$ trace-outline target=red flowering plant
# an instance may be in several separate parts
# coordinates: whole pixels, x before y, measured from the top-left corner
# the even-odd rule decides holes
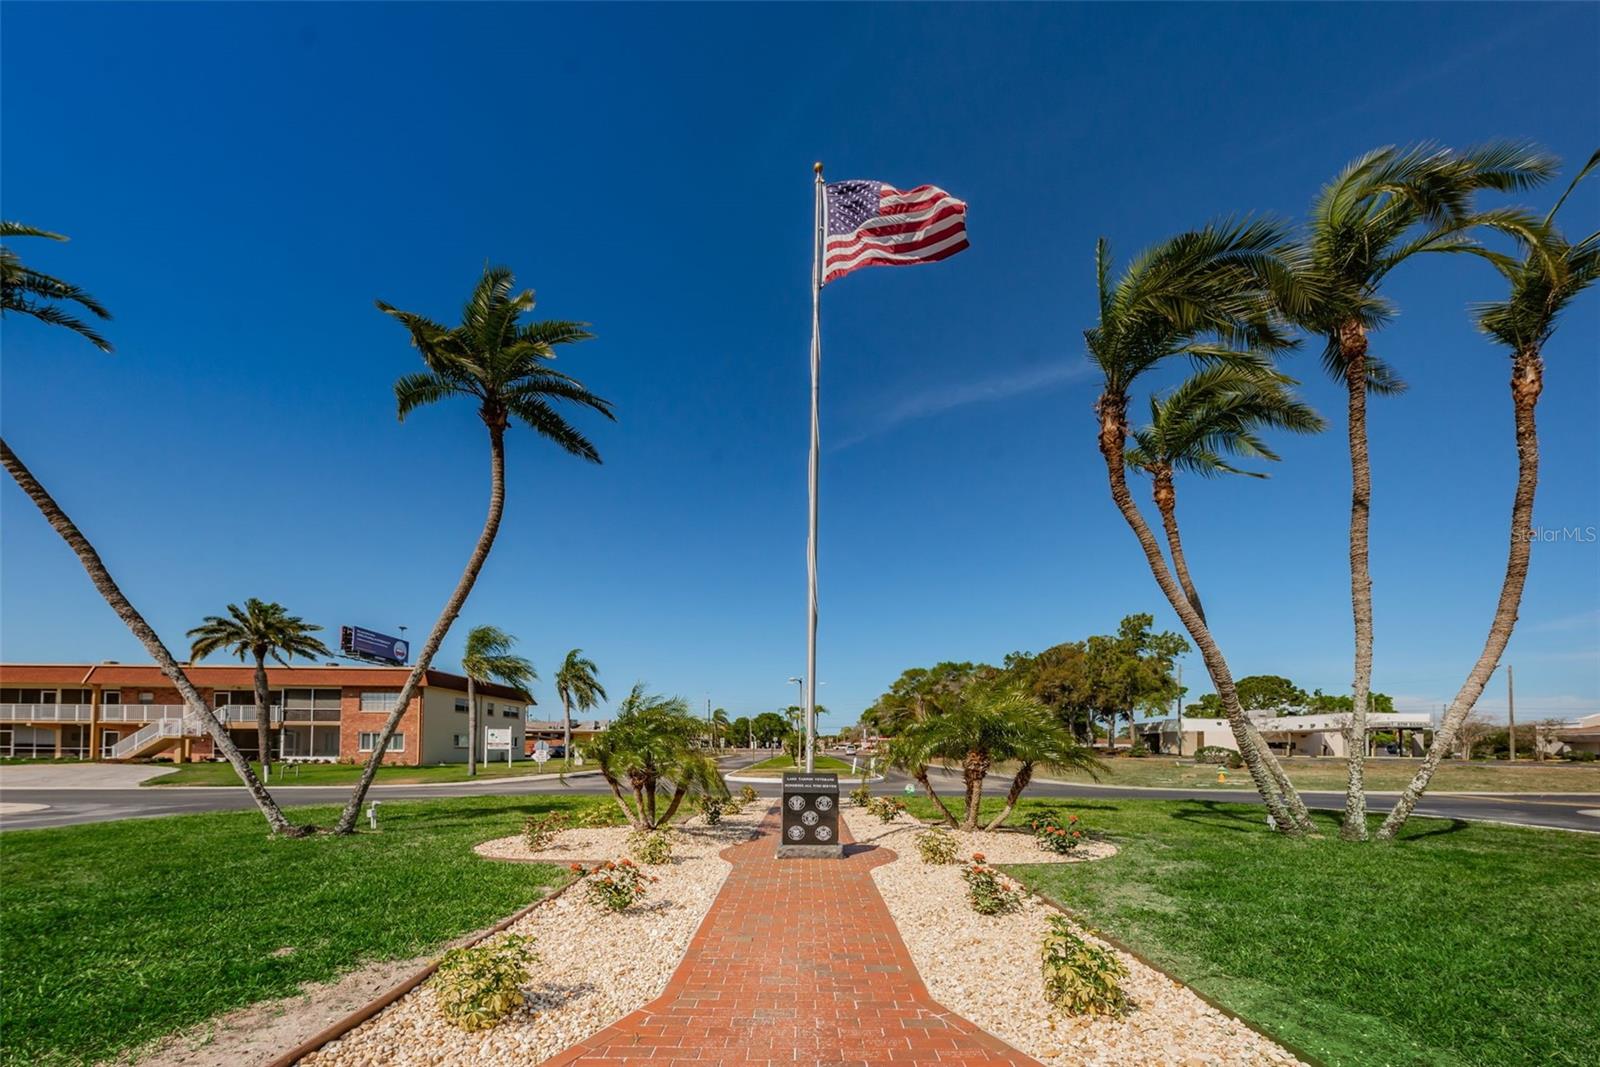
[[[657,877],[644,874],[631,860],[623,859],[619,861],[608,861],[587,868],[580,864],[572,864],[571,869],[587,881],[586,888],[590,902],[613,911],[622,911],[647,894],[647,884],[659,881]]]
[[[1052,812],[1045,815],[1033,817],[1028,824],[1040,848],[1059,854],[1065,854],[1076,848],[1082,841],[1084,834],[1078,815],[1068,815],[1064,821],[1060,815]]]
[[[972,854],[971,862],[962,869],[962,876],[968,886],[968,899],[974,911],[984,915],[996,915],[1014,911],[1021,905],[1022,895],[1019,889],[1001,876],[994,868],[987,865],[985,855],[981,852]]]

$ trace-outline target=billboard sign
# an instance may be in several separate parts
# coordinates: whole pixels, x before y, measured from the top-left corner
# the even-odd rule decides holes
[[[409,656],[409,646],[405,640],[359,627],[341,626],[341,651],[346,656],[377,661],[397,665],[405,665]]]

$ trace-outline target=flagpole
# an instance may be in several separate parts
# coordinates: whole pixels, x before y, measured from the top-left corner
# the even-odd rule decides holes
[[[807,657],[804,700],[805,726],[805,772],[814,771],[816,687],[816,647],[818,616],[817,596],[818,494],[820,463],[819,381],[820,377],[820,291],[822,287],[826,212],[823,165],[820,161],[814,164],[814,226],[813,243],[811,375],[811,425],[808,482],[809,494],[809,518],[807,548],[808,595],[807,600]]]

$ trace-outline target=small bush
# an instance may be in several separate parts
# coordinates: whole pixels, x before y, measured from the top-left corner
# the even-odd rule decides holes
[[[528,966],[537,961],[532,937],[509,935],[494,941],[450,950],[441,959],[438,969],[429,982],[434,991],[438,1009],[447,1021],[463,1030],[472,1031],[488,1029],[522,1005],[525,1000],[520,990]]]
[[[894,797],[878,797],[870,800],[866,806],[868,812],[879,817],[883,823],[893,822],[906,807],[903,801]]]
[[[559,833],[567,828],[569,820],[564,812],[549,812],[541,814],[529,816],[524,823],[522,832],[524,841],[528,849],[535,852],[541,851],[548,846]]]
[[[727,803],[721,798],[707,795],[701,798],[699,807],[707,825],[715,825],[721,822]]]
[[[574,825],[580,828],[592,829],[609,827],[617,824],[619,820],[619,814],[612,805],[604,804],[591,804],[581,809],[574,819]]]
[[[994,868],[987,866],[983,853],[974,853],[970,863],[963,869],[962,876],[968,886],[968,898],[973,910],[983,915],[996,915],[1012,912],[1020,907],[1022,897],[1018,888],[1006,881]]]
[[[742,800],[736,796],[730,796],[722,800],[722,810],[724,815],[734,816],[742,813],[744,805]]]
[[[921,860],[924,864],[935,865],[955,863],[958,847],[956,839],[943,827],[935,827],[916,834],[916,843]]]
[[[746,784],[739,791],[738,795],[741,802],[747,804],[754,803],[758,798],[758,794],[756,790],[753,786]]]
[[[612,911],[621,912],[646,895],[647,883],[658,881],[657,877],[644,875],[631,860],[624,859],[619,861],[609,861],[587,869],[575,863],[571,868],[582,877],[588,877],[586,889],[591,902]]]
[[[1219,746],[1208,745],[1202,747],[1195,752],[1194,757],[1198,762],[1225,766],[1230,769],[1237,769],[1243,766],[1243,760],[1238,752]]]
[[[672,843],[670,834],[664,830],[657,829],[648,831],[636,831],[628,837],[628,849],[631,856],[639,862],[657,866],[667,864],[671,859]]]
[[[1030,819],[1028,825],[1039,847],[1057,854],[1067,854],[1080,844],[1083,836],[1078,815],[1070,815],[1064,820],[1058,815],[1054,813]]]
[[[1128,973],[1123,963],[1109,950],[1089,943],[1075,933],[1064,917],[1052,916],[1041,954],[1046,997],[1049,1003],[1069,1014],[1095,1016],[1123,1016],[1133,1006],[1120,982]]]
[[[1151,753],[1149,748],[1142,739],[1137,739],[1128,750],[1128,756],[1136,758],[1149,757]]]
[[[870,787],[864,781],[849,793],[850,799],[855,806],[866,808],[872,798],[872,793]]]

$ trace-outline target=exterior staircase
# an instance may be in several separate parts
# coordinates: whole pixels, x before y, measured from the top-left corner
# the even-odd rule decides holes
[[[119,761],[150,757],[171,747],[185,738],[194,738],[207,736],[204,728],[186,719],[162,719],[148,724],[131,735],[120,739],[112,748],[107,758]]]

